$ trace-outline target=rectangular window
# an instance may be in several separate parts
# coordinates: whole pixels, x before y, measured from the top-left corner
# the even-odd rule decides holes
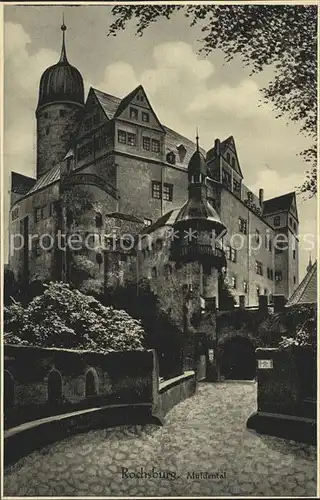
[[[92,117],[88,117],[84,122],[84,127],[86,131],[90,130],[92,127]]]
[[[296,284],[296,277],[294,275],[293,279],[293,283]]]
[[[273,269],[272,269],[268,267],[267,270],[267,278],[271,280],[273,280]]]
[[[54,215],[55,213],[55,202],[51,202],[49,205],[49,215],[50,217]]]
[[[98,125],[100,121],[100,114],[98,111],[94,113],[93,118],[93,123],[94,125]]]
[[[152,152],[159,153],[160,151],[160,141],[155,139],[152,139],[152,143],[151,144],[152,148]]]
[[[245,280],[243,283],[243,289],[244,293],[247,293],[248,291],[248,284]]]
[[[233,262],[236,262],[236,250],[230,246],[227,246],[226,251],[226,253],[227,259]]]
[[[278,282],[282,281],[282,271],[276,271],[275,274],[275,281]]]
[[[131,106],[130,111],[130,119],[132,119],[137,120],[138,118],[138,110],[136,108],[132,108]]]
[[[148,123],[149,121],[149,113],[145,112],[142,112],[142,121]]]
[[[232,288],[236,289],[237,287],[236,276],[232,276],[231,280],[231,284]]]
[[[157,199],[161,199],[161,183],[157,181],[152,181],[152,197]]]
[[[80,160],[89,155],[92,154],[93,150],[93,143],[94,142],[90,141],[85,144],[79,147],[77,152],[77,156],[78,160]]]
[[[59,113],[60,117],[64,117],[65,115],[65,110],[60,110]]]
[[[126,144],[126,135],[127,135],[125,131],[121,130],[118,130],[118,142],[124,144]]]
[[[33,246],[34,244],[33,248],[35,257],[39,257],[41,253],[41,249],[40,244],[38,239],[34,241]]]
[[[296,251],[297,250],[293,249],[293,259],[297,258],[296,257]]]
[[[274,226],[280,226],[280,216],[275,216],[273,222],[274,220]]]
[[[143,137],[143,148],[144,150],[148,150],[149,152],[150,148],[150,142],[151,142],[149,137]]]
[[[127,136],[127,144],[131,146],[136,146],[136,135],[132,133],[128,133]]]
[[[35,223],[39,222],[40,220],[44,218],[44,208],[42,207],[40,208],[36,208],[34,212],[34,215]]]
[[[171,184],[165,183],[163,187],[163,200],[168,201],[172,201],[173,197],[173,185]]]
[[[256,229],[255,232],[255,239],[256,243],[260,245],[260,233],[258,229]]]
[[[256,273],[262,276],[263,274],[263,265],[260,261],[256,261],[255,265],[256,271]]]
[[[244,219],[240,217],[239,218],[239,231],[244,234],[247,234],[247,221]]]
[[[12,221],[13,221],[19,218],[19,207],[16,207],[16,208],[12,210],[12,216],[11,214]]]
[[[239,182],[235,179],[233,179],[233,190],[234,194],[240,197],[241,193],[241,183]]]
[[[229,188],[231,188],[231,173],[229,172],[225,169],[223,169],[222,172],[222,183]]]

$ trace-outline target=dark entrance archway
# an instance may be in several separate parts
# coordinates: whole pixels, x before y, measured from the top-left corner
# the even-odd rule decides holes
[[[54,405],[63,403],[62,402],[62,379],[60,374],[57,370],[53,370],[49,373],[48,380],[48,403]]]
[[[86,375],[85,388],[85,396],[88,397],[96,396],[98,393],[97,380],[97,376],[93,371],[91,368],[87,373]]]
[[[250,339],[246,337],[239,336],[235,336],[226,340],[221,347],[220,362],[220,374],[227,379],[246,380],[252,380],[256,374],[256,362],[255,349]]]

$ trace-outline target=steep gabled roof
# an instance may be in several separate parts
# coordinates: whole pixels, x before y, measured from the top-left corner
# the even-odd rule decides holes
[[[291,192],[284,195],[279,196],[268,200],[265,200],[263,206],[263,216],[274,213],[281,211],[287,210],[289,211],[293,200],[295,196],[295,192]]]
[[[292,306],[298,304],[313,303],[317,303],[317,262],[316,260],[309,270],[306,275],[291,296],[287,302],[286,306]]]
[[[114,116],[121,102],[121,99],[110,94],[108,94],[99,90],[92,88],[93,91],[107,117],[107,118],[111,120]]]
[[[36,179],[16,172],[11,172],[11,191],[16,194],[19,194],[24,195],[33,187],[36,182]]]
[[[116,111],[114,117],[118,117],[130,103],[131,101],[137,93],[141,90],[142,86],[140,85],[137,87],[123,98],[120,102]]]
[[[166,133],[166,152],[173,151],[176,155],[176,165],[185,167],[187,166],[192,155],[196,149],[196,143],[160,123]],[[123,110],[125,109],[133,98],[143,87],[140,85],[122,99],[103,92],[96,89],[92,89],[101,105],[106,115],[110,120],[120,115]],[[182,145],[186,148],[186,154],[182,162],[179,161],[178,146]],[[206,152],[201,147],[200,150],[205,157]],[[150,107],[152,108],[149,102]]]

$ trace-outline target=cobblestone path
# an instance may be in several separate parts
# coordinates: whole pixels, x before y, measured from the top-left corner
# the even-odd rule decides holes
[[[135,426],[96,431],[74,436],[31,454],[5,470],[4,487],[5,496],[200,496],[262,496],[316,496],[316,447],[268,436],[262,436],[246,430],[246,419],[256,408],[256,384],[240,382],[217,384],[204,384],[200,386],[196,395],[178,405],[168,413],[165,427],[147,426]],[[167,479],[136,477],[143,467],[144,472],[167,474]],[[202,473],[203,478],[191,478],[193,472]],[[212,477],[204,478],[208,472]]]

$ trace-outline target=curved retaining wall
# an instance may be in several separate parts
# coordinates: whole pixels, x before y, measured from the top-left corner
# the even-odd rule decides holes
[[[154,351],[127,351],[102,354],[86,351],[78,351],[6,345],[4,349],[5,373],[5,408],[4,457],[6,465],[13,462],[36,449],[62,439],[71,434],[120,425],[147,424],[163,425],[165,414],[175,405],[196,392],[196,378],[194,372],[187,372],[182,375],[160,383],[157,358]],[[52,396],[56,396],[56,401],[49,401]]]

